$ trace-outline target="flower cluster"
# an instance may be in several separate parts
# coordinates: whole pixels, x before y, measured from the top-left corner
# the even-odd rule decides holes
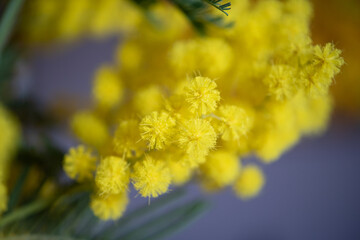
[[[112,34],[126,31],[127,32],[132,31],[143,18],[139,9],[135,7],[131,1],[123,0],[104,0],[100,1],[94,0],[33,0],[31,1],[26,1],[17,34],[21,35],[21,40],[28,44],[38,44],[56,41],[70,41],[86,35],[90,35],[94,37],[101,37]]]
[[[144,23],[120,46],[116,56],[117,62],[113,67],[102,66],[95,75],[94,86],[94,108],[76,113],[72,123],[73,132],[85,146],[73,147],[65,158],[65,170],[69,177],[80,181],[89,180],[94,182],[94,193],[91,206],[95,214],[103,219],[115,219],[121,216],[125,208],[129,182],[145,198],[154,198],[169,191],[170,184],[179,185],[186,183],[195,175],[205,189],[211,191],[231,186],[240,198],[246,199],[256,196],[262,188],[265,181],[261,169],[256,164],[247,164],[241,159],[254,154],[263,162],[269,163],[277,159],[303,136],[320,132],[326,127],[332,104],[329,88],[344,62],[339,51],[330,42],[324,46],[313,45],[309,36],[309,23],[311,15],[311,6],[307,0],[289,0],[285,1],[271,0],[253,2],[244,0],[233,1],[229,21],[234,23],[233,28],[219,29],[209,26],[207,36],[200,37],[194,32],[184,16],[166,2],[159,3],[148,11],[156,12],[155,26]]]

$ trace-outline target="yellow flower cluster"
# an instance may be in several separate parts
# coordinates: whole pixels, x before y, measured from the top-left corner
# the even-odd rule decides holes
[[[102,66],[95,75],[94,92],[95,107],[88,111],[76,113],[72,125],[74,132],[81,141],[97,151],[99,163],[96,168],[77,166],[77,161],[90,161],[86,166],[92,166],[92,157],[88,154],[84,157],[84,152],[76,156],[70,152],[68,156],[80,158],[72,161],[73,167],[67,166],[69,176],[76,179],[89,173],[94,174],[95,194],[91,205],[96,215],[103,219],[120,217],[127,202],[123,198],[130,182],[142,197],[154,198],[168,191],[170,184],[180,185],[190,180],[193,175],[197,175],[205,189],[213,191],[231,185],[238,196],[247,199],[256,196],[264,185],[264,177],[260,168],[255,165],[242,164],[240,158],[254,154],[262,161],[268,163],[277,159],[304,135],[322,131],[326,126],[332,105],[328,90],[344,61],[340,56],[340,52],[330,43],[323,46],[313,45],[309,36],[309,23],[311,15],[311,6],[307,0],[266,0],[260,1],[234,0],[228,21],[234,22],[233,28],[219,29],[209,26],[207,30],[208,36],[200,37],[193,31],[186,18],[165,1],[152,8],[157,25],[143,24],[117,51],[117,64],[111,68]],[[111,202],[107,209],[105,202]]]
[[[7,205],[8,194],[7,187],[7,180],[9,173],[9,169],[12,158],[15,152],[17,146],[19,142],[20,133],[19,126],[17,122],[11,114],[0,104],[0,128],[2,131],[0,138],[0,214],[7,210]]]
[[[127,0],[103,0],[99,1],[95,0],[34,0],[30,1],[26,1],[18,30],[22,40],[28,44],[38,44],[56,41],[70,41],[85,36],[90,35],[94,37],[102,37],[108,35],[125,31],[132,31],[138,25],[142,18],[140,10],[136,8],[132,2]]]

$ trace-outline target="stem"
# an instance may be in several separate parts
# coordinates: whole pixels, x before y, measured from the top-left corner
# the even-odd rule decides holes
[[[21,191],[30,169],[30,167],[29,165],[25,165],[23,169],[11,193],[9,201],[8,210],[9,212],[17,205],[19,198],[21,194]]]
[[[168,236],[170,236],[178,232],[186,227],[197,219],[208,209],[209,205],[208,203],[204,202],[199,202],[199,204],[194,205],[192,209],[191,209],[180,219],[174,223],[167,226],[151,235],[151,236],[146,237],[146,240],[153,240],[162,239]]]
[[[42,210],[48,206],[49,205],[49,201],[43,200],[41,199],[19,208],[16,210],[3,217],[0,221],[0,228],[2,228],[7,225],[15,221],[18,221],[38,212]]]
[[[199,207],[205,204],[202,200],[198,200],[193,203],[192,202],[184,204],[161,215],[153,219],[151,219],[143,224],[134,228],[128,232],[118,238],[123,240],[142,239],[148,239],[149,235],[154,228],[161,226],[163,231],[159,231],[158,234],[164,231],[167,232],[165,229],[172,226],[174,222],[173,218],[178,220],[174,223],[183,222],[182,224],[184,224],[194,216],[196,216],[198,211],[197,210]],[[179,228],[173,227],[173,230],[175,230]],[[179,224],[175,225],[178,226]],[[173,231],[168,232],[169,233]],[[155,235],[156,237],[156,232]]]
[[[19,13],[24,0],[10,0],[8,4],[0,23],[0,58],[1,58],[3,51],[8,40],[11,34]]]

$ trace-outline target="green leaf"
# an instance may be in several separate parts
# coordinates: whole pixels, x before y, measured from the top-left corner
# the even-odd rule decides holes
[[[1,218],[0,223],[0,229],[1,229],[10,224],[14,222],[22,220],[31,215],[37,213],[46,208],[49,204],[49,202],[45,200],[39,200],[32,202],[13,211]]]
[[[183,229],[189,225],[197,219],[208,209],[209,205],[207,202],[201,201],[202,202],[198,202],[192,206],[189,210],[184,213],[183,217],[174,223],[170,224],[167,226],[157,231],[150,236],[146,236],[146,240],[151,240],[162,239],[168,236],[170,236],[178,232]]]
[[[203,0],[206,2],[216,8],[222,12],[227,16],[228,16],[228,13],[226,11],[230,10],[231,8],[230,9],[231,5],[231,2],[229,2],[222,4],[222,0]]]
[[[191,201],[179,206],[175,207],[161,215],[153,218],[144,223],[139,226],[136,226],[132,229],[124,234],[120,236],[113,236],[112,239],[133,240],[148,239],[152,236],[153,240],[158,237],[175,232],[175,231],[180,229],[179,227],[185,226],[194,218],[206,208],[207,204],[204,200],[194,200],[196,201]],[[165,230],[170,227],[169,231]],[[154,233],[157,229],[159,230]]]

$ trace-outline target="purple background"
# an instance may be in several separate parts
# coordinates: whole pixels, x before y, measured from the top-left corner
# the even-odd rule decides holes
[[[330,127],[326,134],[316,138],[307,138],[287,153],[278,161],[270,165],[264,166],[267,182],[263,191],[259,197],[245,202],[240,200],[228,189],[216,194],[207,196],[198,187],[189,186],[189,196],[206,196],[212,203],[212,209],[190,226],[169,239],[242,239],[251,240],[266,239],[270,240],[339,239],[360,239],[360,176],[359,172],[360,162],[360,126],[359,121],[337,114],[333,119]],[[74,107],[85,106],[89,103],[90,84],[94,70],[101,64],[113,62],[114,50],[118,42],[116,38],[96,42],[87,40],[65,48],[58,47],[50,50],[36,50],[36,54],[32,54],[24,62],[21,75],[26,76],[27,81],[31,82],[30,89],[41,102],[50,103],[56,98],[64,98],[73,102]],[[146,199],[137,198],[131,200],[130,209],[139,204],[145,204]]]

